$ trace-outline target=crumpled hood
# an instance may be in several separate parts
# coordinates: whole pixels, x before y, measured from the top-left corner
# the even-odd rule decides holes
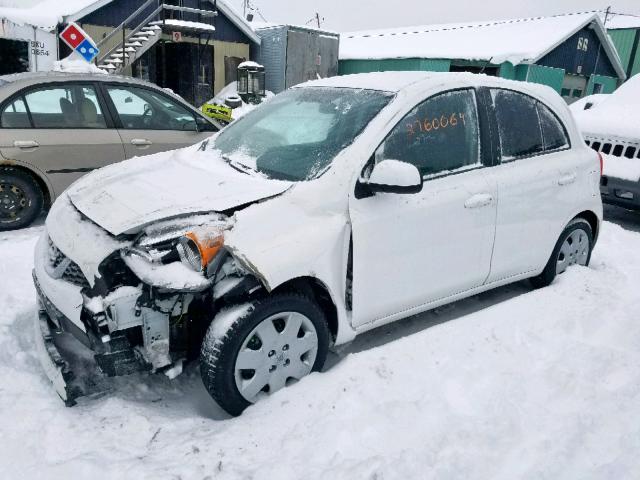
[[[219,212],[281,194],[291,187],[292,183],[273,180],[240,172],[225,163],[216,151],[201,151],[195,146],[179,150],[152,155],[118,163],[90,174],[72,186],[67,193],[70,200],[81,213],[112,234],[135,233],[145,226],[157,221],[183,215],[215,211]]]

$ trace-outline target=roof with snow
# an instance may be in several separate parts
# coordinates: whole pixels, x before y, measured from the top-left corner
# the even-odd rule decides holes
[[[608,30],[625,29],[640,29],[640,15],[617,13],[613,12],[606,15],[606,27]],[[600,16],[604,23],[605,17],[605,13],[601,11]]]
[[[439,24],[378,30],[352,32],[341,35],[340,52],[340,60],[361,59],[387,59],[410,58],[479,60],[499,64],[508,61],[514,65],[534,63],[584,27],[592,25],[619,76],[624,79],[625,75],[616,50],[605,30],[598,13],[591,12],[553,16],[468,23]]]
[[[42,0],[29,8],[7,7],[0,7],[0,19],[4,18],[18,24],[27,24],[51,31],[59,23],[64,23],[78,20],[104,6],[113,2],[115,0]],[[217,0],[216,4],[218,10],[234,24],[249,38],[255,43],[260,43],[260,39],[248,22],[239,14],[224,0]],[[213,4],[214,0],[208,0]]]

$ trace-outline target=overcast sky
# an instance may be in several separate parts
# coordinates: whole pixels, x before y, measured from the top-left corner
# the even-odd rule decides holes
[[[268,21],[304,24],[313,18],[317,11],[324,20],[323,27],[331,30],[342,31],[449,22],[498,19],[535,16],[599,9],[605,9],[610,5],[613,11],[640,15],[640,0],[557,0],[396,0],[384,2],[380,0],[251,0],[252,5],[256,6]],[[237,9],[242,11],[243,0],[226,0],[232,2]]]
[[[605,9],[610,5],[613,11],[640,15],[640,0],[560,0],[394,0],[386,2],[379,0],[251,0],[251,4],[258,8],[267,21],[300,24],[315,24],[314,16],[317,11],[323,20],[322,26],[330,30],[343,31],[449,22],[459,22],[537,16],[598,9]],[[40,0],[0,0],[0,6],[28,6],[38,3]],[[227,0],[242,12],[243,0]],[[260,20],[259,14],[255,20]]]

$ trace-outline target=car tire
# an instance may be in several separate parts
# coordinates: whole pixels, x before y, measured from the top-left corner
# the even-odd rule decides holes
[[[0,231],[14,230],[28,226],[35,220],[42,211],[44,200],[44,196],[42,191],[34,177],[28,173],[18,169],[10,167],[2,167],[0,170]]]
[[[541,274],[530,279],[532,285],[536,288],[541,288],[550,285],[558,274],[562,273],[567,267],[577,264],[588,266],[589,264],[593,247],[593,232],[589,223],[585,220],[581,218],[576,218],[567,225],[560,236],[554,248],[553,252]],[[564,269],[560,268],[561,263],[564,263]],[[579,242],[586,242],[584,245]]]
[[[280,293],[249,303],[226,308],[217,314],[209,327],[201,348],[200,367],[202,380],[208,392],[225,411],[234,416],[240,415],[246,408],[256,401],[263,392],[271,393],[285,386],[292,380],[298,380],[309,373],[321,370],[325,362],[328,350],[330,335],[325,316],[316,302],[308,296],[297,293]]]

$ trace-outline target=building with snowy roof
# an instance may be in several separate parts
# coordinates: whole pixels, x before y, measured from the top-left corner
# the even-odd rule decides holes
[[[623,14],[614,12],[600,15],[614,44],[615,45],[625,72],[628,78],[640,72],[640,15]]]
[[[171,89],[193,104],[199,105],[210,98],[228,84],[236,80],[238,64],[250,58],[250,48],[252,44],[260,45],[261,40],[248,23],[224,0],[43,0],[32,7],[26,8],[0,7],[0,18],[3,28],[0,32],[0,52],[14,59],[10,67],[0,71],[4,74],[24,71],[51,70],[51,65],[41,60],[43,56],[53,61],[64,58],[71,53],[67,46],[56,38],[68,22],[76,22],[90,35],[100,50],[96,64],[109,72],[135,76]],[[46,55],[32,55],[34,48],[48,51]],[[46,48],[39,38],[47,37]]]
[[[587,13],[483,22],[433,25],[355,32],[340,35],[340,74],[396,70],[467,71],[544,84],[553,88],[565,98],[569,103],[588,94],[612,92],[627,76],[615,46],[606,31],[599,13]]]

